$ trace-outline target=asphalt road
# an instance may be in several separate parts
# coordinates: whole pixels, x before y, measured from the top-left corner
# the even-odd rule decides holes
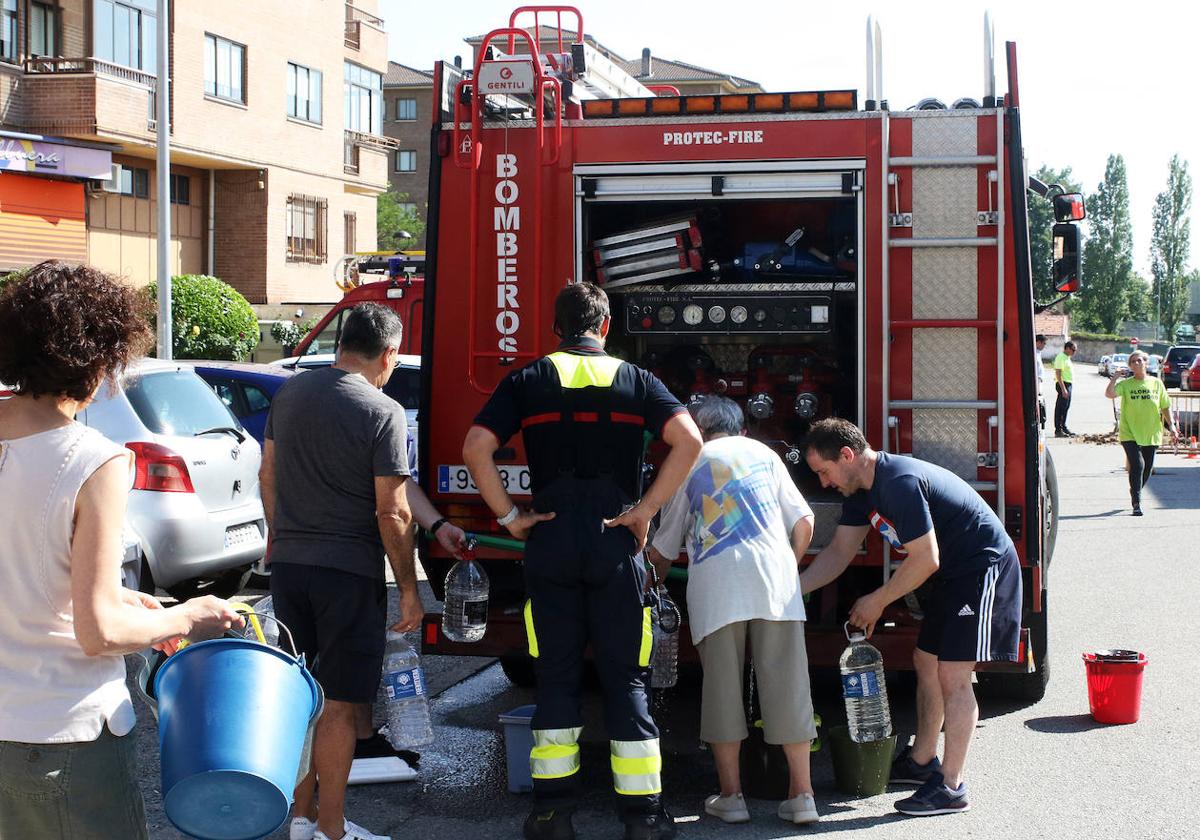
[[[774,802],[751,800],[752,823],[733,827],[702,815],[702,798],[716,789],[711,757],[697,742],[698,702],[695,686],[682,684],[661,701],[658,716],[664,731],[664,778],[669,806],[681,823],[681,837],[780,838],[849,831],[871,838],[1117,838],[1121,840],[1200,837],[1200,674],[1194,617],[1199,599],[1197,534],[1200,529],[1200,460],[1164,455],[1143,499],[1146,517],[1131,518],[1120,447],[1054,439],[1049,443],[1061,484],[1061,518],[1057,552],[1050,571],[1050,645],[1054,672],[1046,697],[1035,705],[984,703],[967,774],[973,809],[967,814],[919,819],[896,816],[892,803],[906,794],[900,788],[868,799],[850,799],[835,791],[827,748],[812,757],[821,824],[803,830],[777,820]],[[347,815],[369,828],[400,838],[518,838],[530,798],[506,791],[504,746],[496,715],[532,701],[532,691],[512,687],[498,667],[486,661],[428,657],[425,665],[440,691],[431,703],[438,741],[424,752],[417,782],[351,788]],[[1141,720],[1136,725],[1113,727],[1095,724],[1089,715],[1081,652],[1113,647],[1139,649],[1148,655]],[[621,837],[611,810],[610,777],[598,699],[593,692],[586,701],[582,781],[585,794],[575,822],[581,838]],[[1094,367],[1080,364],[1069,425],[1079,433],[1102,433],[1112,429],[1112,411]],[[148,714],[139,723],[142,784],[154,838],[179,838],[161,811],[155,734]],[[897,730],[913,731],[912,683],[903,677],[890,682]],[[842,715],[836,683],[817,675],[813,699],[827,722]]]

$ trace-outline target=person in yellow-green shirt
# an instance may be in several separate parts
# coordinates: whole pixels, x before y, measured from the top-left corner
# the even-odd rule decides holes
[[[1132,376],[1122,381],[1115,369],[1104,394],[1111,399],[1120,398],[1119,440],[1125,450],[1129,464],[1129,482],[1134,517],[1143,515],[1140,502],[1142,488],[1148,481],[1152,472],[1155,453],[1162,440],[1164,425],[1168,428],[1173,438],[1178,436],[1170,411],[1170,403],[1166,387],[1159,378],[1147,375],[1148,355],[1140,350],[1131,354],[1128,361]]]
[[[1055,408],[1055,437],[1073,437],[1074,433],[1069,430],[1066,425],[1066,418],[1071,402],[1073,382],[1073,371],[1072,358],[1076,351],[1076,346],[1074,342],[1069,340],[1064,343],[1063,351],[1056,355],[1053,365],[1055,371],[1057,398]]]

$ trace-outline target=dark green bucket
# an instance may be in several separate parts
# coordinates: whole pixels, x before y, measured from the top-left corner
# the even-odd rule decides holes
[[[897,739],[894,734],[883,740],[859,744],[851,741],[847,725],[829,727],[828,738],[833,762],[836,788],[843,793],[861,797],[872,796],[885,792],[889,780],[890,770]]]

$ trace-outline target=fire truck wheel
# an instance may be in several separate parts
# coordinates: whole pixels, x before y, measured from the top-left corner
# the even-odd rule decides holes
[[[501,667],[506,677],[515,685],[519,687],[533,687],[535,683],[535,676],[533,660],[527,655],[500,656]]]
[[[1046,470],[1044,494],[1045,502],[1043,520],[1043,587],[1046,587],[1045,578],[1055,548],[1059,518],[1059,487],[1054,462],[1049,452],[1046,452]]]

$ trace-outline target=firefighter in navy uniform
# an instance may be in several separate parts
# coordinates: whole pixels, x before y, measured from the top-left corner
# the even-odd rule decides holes
[[[476,419],[464,442],[463,457],[486,503],[515,538],[525,539],[526,631],[537,674],[537,709],[532,722],[534,745],[531,756],[535,806],[523,829],[529,840],[570,840],[579,766],[580,697],[584,650],[590,643],[602,684],[613,779],[628,840],[671,838],[677,829],[661,803],[661,760],[657,729],[649,711],[647,691],[652,632],[645,569],[641,554],[651,519],[683,482],[699,454],[702,439],[688,413],[653,374],[603,352],[610,321],[607,295],[596,285],[581,283],[568,286],[556,298],[554,331],[563,341],[555,352],[504,378]],[[506,491],[492,455],[520,429],[530,468],[532,509],[518,508]],[[644,497],[640,493],[644,432],[658,434],[671,449]]]

